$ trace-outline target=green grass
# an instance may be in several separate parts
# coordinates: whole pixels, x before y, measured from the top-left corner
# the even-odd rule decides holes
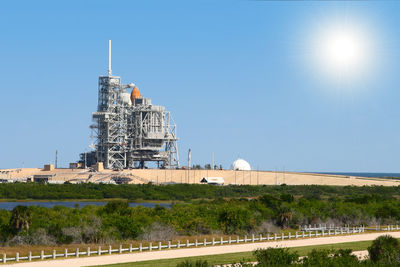
[[[242,261],[255,261],[251,251],[249,252],[245,252],[224,254],[201,256],[190,257],[186,257],[170,259],[156,260],[126,263],[106,265],[102,265],[100,266],[125,267],[134,267],[139,266],[148,267],[152,266],[169,267],[175,267],[179,263],[185,260],[195,261],[198,260],[207,260],[208,263],[216,265],[225,264],[236,263]],[[314,249],[351,249],[355,251],[365,250],[371,245],[372,241],[361,241],[357,242],[353,242],[333,244],[310,246],[290,248],[291,251],[297,251],[300,256],[305,256],[309,252]]]

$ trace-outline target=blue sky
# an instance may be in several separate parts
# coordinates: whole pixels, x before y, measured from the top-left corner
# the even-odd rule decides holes
[[[399,158],[400,138],[399,72],[400,56],[400,1],[233,1],[4,1],[0,10],[0,48],[1,54],[0,75],[2,82],[0,86],[1,141],[0,168],[37,167],[54,160],[55,149],[59,150],[59,165],[64,166],[78,159],[78,154],[90,145],[91,114],[97,107],[97,76],[107,74],[107,39],[113,40],[113,74],[121,76],[124,83],[135,82],[145,97],[151,97],[154,104],[164,105],[171,112],[178,127],[181,163],[186,164],[187,149],[192,148],[192,163],[208,164],[214,151],[216,162],[227,168],[238,156],[248,160],[253,167],[266,170],[400,172]],[[320,75],[318,68],[312,65],[310,39],[327,23],[340,20],[362,28],[368,33],[373,49],[374,62],[370,62],[369,71],[353,82]]]

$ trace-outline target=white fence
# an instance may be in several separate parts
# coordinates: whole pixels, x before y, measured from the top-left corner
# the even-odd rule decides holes
[[[40,255],[32,255],[32,251],[26,256],[21,256],[17,252],[15,257],[7,257],[5,252],[0,260],[1,263],[6,263],[12,261],[16,262],[23,261],[31,261],[35,259],[41,259],[39,260],[62,258],[86,256],[110,254],[114,253],[150,251],[166,249],[176,249],[193,247],[210,246],[229,244],[235,244],[253,242],[272,241],[290,239],[318,237],[347,234],[355,234],[364,232],[365,230],[364,226],[359,227],[344,227],[319,231],[298,231],[294,233],[280,234],[254,235],[241,237],[237,236],[233,237],[229,236],[226,240],[222,237],[217,240],[213,237],[210,241],[205,238],[200,242],[197,239],[191,242],[187,239],[185,243],[182,243],[178,240],[175,244],[171,241],[166,242],[150,243],[145,246],[140,242],[139,247],[135,247],[131,244],[125,248],[121,245],[117,248],[113,248],[110,246],[106,249],[99,246],[97,250],[91,250],[89,246],[86,251],[80,251],[78,247],[75,251],[69,251],[65,249],[64,253],[57,253],[55,249],[52,254],[46,256],[42,250]],[[398,225],[396,228],[388,226],[386,230],[398,230]]]

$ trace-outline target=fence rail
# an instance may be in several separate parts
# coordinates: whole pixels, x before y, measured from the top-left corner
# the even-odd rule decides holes
[[[0,258],[0,263],[6,263],[12,261],[16,262],[23,261],[31,261],[37,259],[43,260],[46,259],[50,259],[74,257],[111,254],[113,253],[134,252],[150,251],[166,249],[176,249],[193,247],[222,245],[227,244],[235,244],[253,242],[274,241],[279,240],[305,238],[349,234],[355,234],[364,232],[367,228],[362,226],[358,227],[337,227],[333,229],[310,231],[297,231],[294,233],[269,234],[263,235],[263,234],[240,237],[238,236],[229,236],[226,240],[222,237],[218,239],[213,238],[208,240],[205,238],[200,241],[197,239],[193,242],[187,241],[182,243],[178,240],[175,244],[171,241],[165,242],[148,243],[145,247],[141,242],[138,247],[134,247],[131,243],[127,248],[121,245],[117,248],[113,248],[111,245],[106,248],[99,246],[97,250],[92,250],[89,246],[86,251],[80,251],[78,247],[75,251],[69,251],[65,249],[64,253],[57,253],[55,249],[51,255],[45,255],[43,250],[39,255],[32,255],[32,251],[26,256],[20,256],[18,252],[14,257],[7,257],[6,253],[4,253],[2,258]],[[394,230],[399,230],[398,225],[392,226],[380,227],[380,229],[385,231]]]

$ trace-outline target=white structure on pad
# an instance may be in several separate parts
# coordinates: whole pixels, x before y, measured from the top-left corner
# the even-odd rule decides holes
[[[240,170],[242,171],[251,170],[251,168],[250,164],[246,161],[240,158],[239,158],[233,162],[232,165],[232,169],[235,170]]]

